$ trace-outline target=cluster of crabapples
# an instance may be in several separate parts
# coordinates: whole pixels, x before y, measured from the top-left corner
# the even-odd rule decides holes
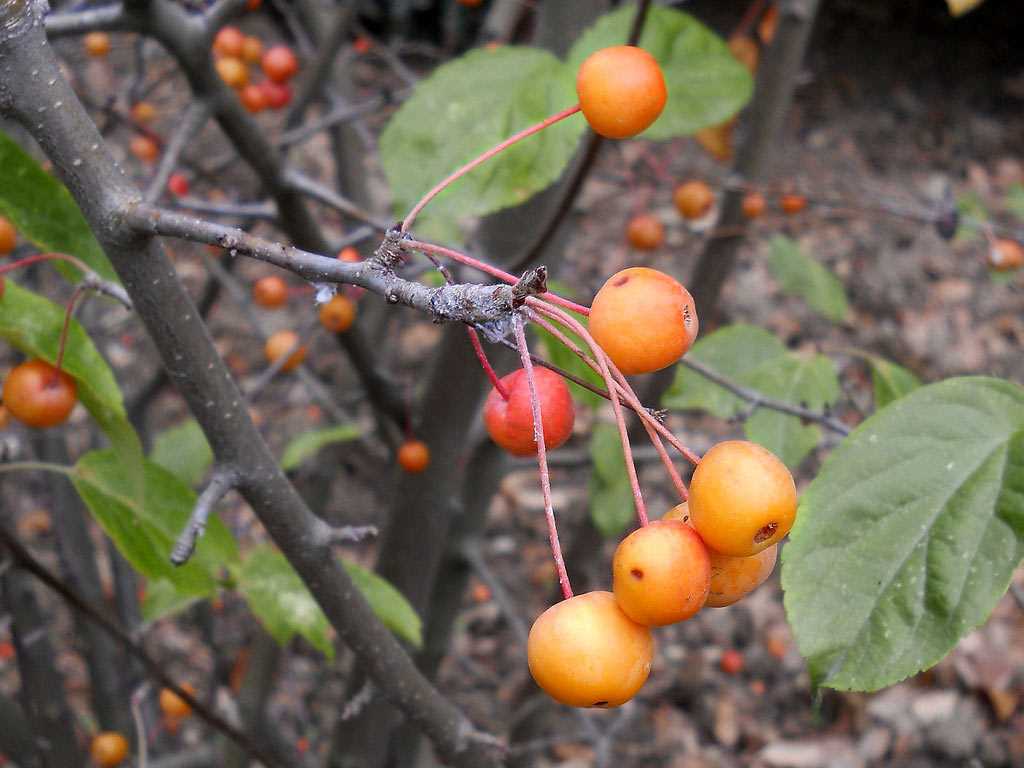
[[[115,768],[125,762],[129,753],[129,742],[124,735],[116,731],[100,731],[93,736],[90,743],[90,756],[93,764],[101,768]],[[192,708],[186,700],[169,688],[163,688],[159,694],[158,703],[163,716],[164,724],[169,732],[176,732],[182,721],[192,715]],[[195,696],[195,689],[190,683],[184,683],[181,687],[190,695]]]

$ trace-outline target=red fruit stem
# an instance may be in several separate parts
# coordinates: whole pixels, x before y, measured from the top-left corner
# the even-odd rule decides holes
[[[58,379],[61,370],[66,347],[66,342],[76,303],[84,291],[84,286],[77,286],[68,301],[60,337],[58,350],[55,365]]]
[[[412,209],[402,222],[401,232],[406,234],[419,213],[429,202],[452,183],[502,151],[522,140],[580,111],[580,106],[577,104],[571,107],[554,114],[540,122],[517,133],[487,151],[455,171],[432,188],[423,197]]]
[[[761,14],[765,4],[765,0],[753,0],[731,36],[745,36],[749,33],[750,29]]]
[[[545,511],[549,534],[549,541],[564,599],[572,598],[573,594],[561,550],[553,508],[543,429],[541,407],[532,363],[526,339],[522,317],[517,313],[513,318],[515,336],[529,390],[542,492]]]
[[[509,284],[516,284],[519,279],[513,275],[458,251],[441,246],[417,240],[408,239],[401,242],[402,247],[421,251],[425,253],[441,255],[490,275]],[[585,316],[590,316],[589,308],[549,292],[540,295],[547,301]]]
[[[645,526],[649,523],[632,453],[628,432],[626,427],[620,397],[616,395],[617,384],[611,373],[614,366],[605,353],[583,326],[566,312],[546,304],[535,297],[527,297],[526,301],[529,306],[540,312],[561,322],[586,342],[591,349],[599,366],[608,390],[623,449],[624,459],[632,490],[638,520],[641,526]]]
[[[632,390],[624,376],[619,371],[612,371],[617,378],[615,390],[631,410],[691,463],[696,465],[700,458],[697,454],[682,444],[674,434],[645,408]],[[600,368],[593,358],[584,352],[555,325],[540,317],[533,317],[535,322],[553,335],[593,370],[600,374]]]
[[[466,330],[478,359],[484,371],[494,388],[505,401],[508,401],[510,396],[508,390],[497,375],[490,363],[483,348],[476,330],[469,326],[465,326]]]
[[[67,261],[86,273],[93,274],[93,270],[86,264],[77,258],[66,254],[54,253],[42,253],[25,257],[0,267],[0,275],[40,262],[52,260],[60,260]]]

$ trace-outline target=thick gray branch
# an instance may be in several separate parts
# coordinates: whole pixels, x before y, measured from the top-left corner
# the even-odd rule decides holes
[[[238,487],[272,538],[306,584],[340,637],[360,660],[381,691],[433,740],[443,760],[458,767],[486,768],[501,763],[500,750],[476,736],[465,716],[420,674],[395,637],[384,627],[336,559],[331,547],[315,540],[315,517],[289,482],[249,417],[237,385],[214,346],[207,329],[158,240],[128,221],[141,196],[119,171],[96,128],[65,79],[27,0],[10,0],[0,6],[0,53],[5,75],[0,91],[0,109],[23,124],[54,164],[54,168],[73,195],[128,292],[172,380],[205,433],[218,464],[239,468]],[[179,56],[190,52],[176,49],[183,43],[203,45],[208,58],[208,35],[200,31],[174,5],[158,0],[144,5],[156,13],[152,20],[179,24],[183,31],[170,47]],[[64,106],[39,114],[35,80],[52,84],[47,95]],[[322,259],[308,254],[299,259],[308,262]],[[281,211],[287,221],[291,200]],[[190,71],[190,79],[207,77]]]

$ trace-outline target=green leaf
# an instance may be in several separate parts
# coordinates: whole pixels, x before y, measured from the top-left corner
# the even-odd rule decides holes
[[[289,443],[284,452],[281,461],[282,470],[289,471],[294,469],[328,445],[350,441],[358,438],[361,434],[360,428],[350,425],[340,425],[303,433]]]
[[[11,220],[18,231],[41,249],[76,256],[106,280],[117,281],[116,274],[85,220],[67,188],[43,170],[36,161],[8,136],[0,130],[0,166],[3,170],[4,181],[0,186],[0,213]],[[77,280],[80,276],[78,270],[62,262],[55,262],[55,266],[70,280]]]
[[[604,389],[604,380],[588,366],[572,351],[544,329],[536,327],[536,334],[542,345],[545,359],[564,370],[594,384]],[[604,400],[602,397],[572,382],[567,380],[568,387],[575,401],[579,404],[597,408]],[[587,350],[586,344],[572,333],[563,328],[561,330],[583,350]],[[585,319],[580,320],[586,325]]]
[[[768,366],[764,366],[749,377],[750,386],[776,399],[820,411],[837,400],[840,392],[838,379],[832,360],[820,355],[805,358],[789,354]],[[749,439],[769,449],[790,467],[796,468],[806,455],[821,441],[821,429],[815,424],[803,424],[800,419],[770,409],[759,408],[745,422],[745,433]]]
[[[1014,216],[1019,219],[1024,220],[1024,185],[1015,182],[1008,190],[1004,202],[1005,208]]]
[[[840,395],[838,378],[832,361],[821,355],[803,356],[789,352],[775,336],[761,328],[738,324],[725,327],[698,341],[688,353],[687,359],[703,364],[737,384],[774,399],[819,410],[833,405]],[[800,418],[760,407],[747,418],[744,425],[746,436],[774,453],[789,466],[795,468],[820,441],[822,432],[816,424],[803,424]],[[682,364],[677,367],[675,380],[661,402],[664,407],[680,410],[696,409],[705,410],[722,419],[734,418],[746,413],[750,407],[747,402]]]
[[[769,366],[789,354],[777,337],[760,327],[742,324],[734,324],[722,328],[696,342],[686,357],[704,364],[723,376],[739,384],[744,384],[763,367]],[[733,418],[744,412],[747,406],[744,401],[700,374],[682,365],[677,365],[674,382],[663,397],[663,407],[681,410],[699,409],[707,411],[721,419]]]
[[[750,99],[754,82],[745,67],[737,61],[721,38],[687,13],[656,5],[651,7],[639,45],[655,56],[662,68],[668,92],[666,106],[657,121],[641,135],[645,138],[661,140],[692,134],[703,128],[723,123],[737,113]],[[625,3],[619,9],[602,17],[578,39],[569,54],[569,71],[573,79],[584,59],[596,50],[625,43],[636,9],[634,3]]]
[[[784,548],[782,576],[787,614],[816,683],[841,690],[876,690],[934,665],[967,633],[982,623],[1007,588],[1013,571],[1024,557],[1024,388],[1006,381],[979,377],[952,379],[919,388],[866,419],[832,454],[802,497],[790,543]]]
[[[865,355],[871,369],[874,392],[874,400],[876,409],[880,409],[918,388],[921,384],[920,380],[912,373],[905,368],[875,355]]]
[[[962,242],[980,239],[982,235],[979,225],[989,220],[989,213],[984,203],[979,195],[973,192],[967,192],[959,197],[956,202],[956,208],[961,217],[960,223],[954,237],[955,241]]]
[[[398,636],[418,649],[422,646],[422,625],[420,617],[406,599],[390,582],[373,572],[356,564],[343,561],[344,568],[382,623]]]
[[[71,320],[62,368],[76,380],[78,398],[107,436],[120,455],[127,476],[137,479],[141,478],[143,453],[137,435],[127,419],[120,390],[112,372],[81,325]],[[66,310],[45,298],[23,288],[8,279],[0,304],[0,336],[25,354],[55,364]],[[135,497],[142,493],[141,484],[136,484]]]
[[[144,496],[140,500],[131,495],[134,484],[114,450],[88,452],[77,462],[70,475],[75,488],[101,526],[127,560],[150,581],[168,580],[181,595],[208,596],[215,592],[220,571],[237,563],[238,555],[235,541],[223,523],[215,515],[211,518],[192,558],[182,566],[173,566],[169,558],[174,542],[187,523],[196,500],[196,494],[173,475],[154,463],[146,461],[143,468]]]
[[[381,161],[391,189],[396,215],[403,216],[424,193],[465,163],[514,134],[577,102],[573,81],[558,58],[540,49],[503,45],[495,50],[477,49],[437,68],[429,77],[419,82],[412,97],[395,113],[380,137]],[[451,241],[460,240],[459,225],[461,221],[521,203],[557,180],[573,155],[586,123],[578,114],[549,127],[494,157],[450,186],[426,207],[414,226],[420,235]]]
[[[182,423],[161,432],[155,438],[149,459],[172,473],[186,485],[195,486],[204,478],[213,461],[213,453],[200,426],[195,419],[188,419]]]
[[[146,584],[145,594],[142,604],[142,615],[144,620],[150,623],[181,612],[200,599],[198,596],[180,592],[171,581],[160,579]]]
[[[267,546],[255,548],[246,556],[238,573],[238,589],[270,635],[281,645],[285,644],[298,633],[329,658],[333,658],[334,650],[326,617],[301,579],[283,555]]]
[[[590,443],[590,451],[593,469],[590,481],[590,514],[596,528],[607,538],[618,537],[627,527],[634,516],[634,499],[625,467],[621,441],[617,427],[606,423],[597,423],[594,428]]]
[[[301,579],[283,555],[268,547],[258,547],[246,557],[238,574],[238,588],[270,634],[281,644],[287,643],[295,634],[301,635],[327,656],[333,658],[333,651],[327,619]],[[422,645],[421,620],[406,599],[386,580],[361,566],[342,561],[342,565],[382,623],[397,635],[418,648]]]
[[[770,242],[769,265],[772,273],[785,292],[804,298],[810,307],[834,322],[842,322],[848,314],[848,306],[843,285],[832,272],[815,260],[805,255],[796,242],[790,238],[776,235]]]

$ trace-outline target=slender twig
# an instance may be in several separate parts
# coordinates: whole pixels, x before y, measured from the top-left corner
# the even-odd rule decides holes
[[[762,407],[800,418],[806,421],[817,423],[844,436],[852,431],[851,427],[828,413],[817,411],[770,397],[756,390],[739,384],[719,373],[703,363],[691,358],[684,358],[680,363],[751,404],[752,411]]]
[[[286,175],[287,182],[292,189],[301,194],[311,197],[321,203],[349,216],[372,226],[383,232],[387,231],[391,226],[391,221],[377,217],[325,186],[296,170],[289,170]]]
[[[55,260],[68,262],[83,272],[84,276],[80,287],[86,287],[109,296],[120,302],[128,310],[132,310],[132,303],[128,295],[120,285],[105,280],[96,273],[84,262],[76,257],[66,254],[49,252],[34,254],[0,266],[0,275],[40,262]]]
[[[148,768],[148,736],[141,707],[142,701],[148,694],[151,685],[147,682],[143,682],[133,693],[130,698],[130,706],[136,733],[136,741],[138,753],[138,768]]]
[[[507,388],[499,378],[491,365],[481,344],[477,331],[472,326],[466,326],[466,330],[469,337],[475,353],[486,375],[494,388],[504,400],[508,401],[510,396]],[[534,358],[531,354],[531,360]]]
[[[489,565],[481,550],[480,541],[475,538],[465,540],[459,550],[460,554],[473,569],[482,582],[488,587],[495,602],[501,609],[513,632],[517,639],[524,648],[527,644],[529,629],[516,605],[516,601],[511,597],[501,581]]]
[[[209,215],[246,219],[258,219],[273,221],[277,219],[277,210],[273,203],[265,202],[237,203],[212,202],[192,197],[173,198],[170,204],[175,207]]]
[[[189,704],[195,713],[210,725],[227,736],[251,756],[269,766],[285,767],[264,752],[244,734],[180,686],[164,670],[162,664],[154,659],[126,632],[107,617],[104,612],[83,600],[33,556],[6,527],[0,525],[0,539],[20,566],[31,573],[86,618],[96,624],[122,644],[127,652],[141,663],[149,675],[163,687],[170,689]]]
[[[233,468],[219,467],[214,470],[208,485],[199,496],[192,511],[188,522],[175,543],[170,558],[172,563],[179,566],[187,562],[194,552],[199,539],[205,530],[210,515],[214,507],[237,485],[237,473]]]
[[[47,36],[53,37],[81,34],[94,31],[118,31],[132,29],[134,25],[124,12],[124,8],[122,2],[114,2],[109,4],[87,9],[51,14],[45,18]]]
[[[164,191],[169,177],[178,163],[183,150],[204,127],[212,112],[206,101],[195,101],[189,105],[164,150],[158,168],[144,195],[145,202],[156,203]]]
[[[518,132],[459,168],[437,184],[424,195],[414,206],[402,221],[401,232],[407,233],[421,210],[435,197],[452,183],[493,157],[518,142],[550,126],[579,112],[581,107],[577,104],[569,108],[560,111],[536,124]]]
[[[529,389],[536,447],[546,521],[548,526],[549,540],[563,596],[569,600],[573,595],[560,545],[552,502],[541,408],[532,362],[527,344],[523,322],[521,316],[517,314],[513,319],[515,337]]]

